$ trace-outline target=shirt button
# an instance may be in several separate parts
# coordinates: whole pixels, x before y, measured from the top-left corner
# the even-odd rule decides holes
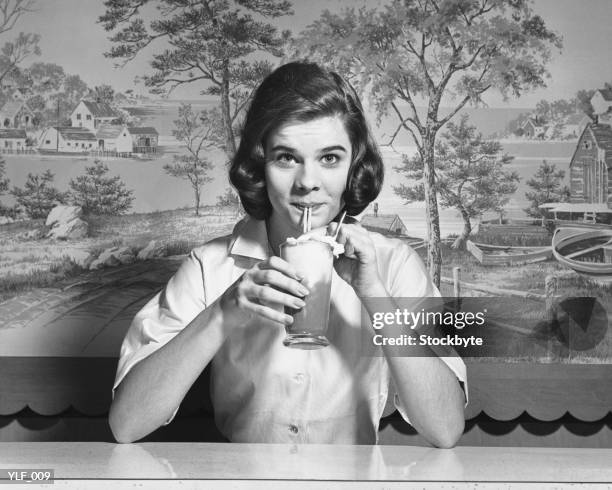
[[[304,374],[302,373],[297,373],[294,377],[294,381],[299,384],[302,384],[304,381]]]
[[[289,427],[289,431],[293,433],[293,434],[297,434],[298,432],[298,427],[295,425],[291,424]]]

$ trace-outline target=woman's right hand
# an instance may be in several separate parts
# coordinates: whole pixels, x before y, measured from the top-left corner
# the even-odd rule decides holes
[[[273,256],[263,261],[258,263],[248,270],[222,294],[220,305],[224,316],[232,327],[246,323],[254,315],[276,322],[284,326],[293,324],[293,317],[275,308],[274,304],[295,309],[302,309],[305,305],[303,298],[309,294],[309,290],[300,282],[300,278],[297,272],[289,263],[277,256]]]

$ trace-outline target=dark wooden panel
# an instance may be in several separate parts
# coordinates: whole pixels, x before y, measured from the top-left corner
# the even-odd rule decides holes
[[[612,365],[600,364],[566,364],[554,363],[548,364],[518,363],[467,362],[470,403],[467,409],[466,416],[469,420],[482,412],[497,420],[512,420],[526,412],[534,418],[545,421],[556,420],[568,413],[583,421],[595,421],[604,418],[612,409]]]

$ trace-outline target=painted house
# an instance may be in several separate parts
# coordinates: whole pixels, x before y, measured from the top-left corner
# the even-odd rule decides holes
[[[0,122],[2,128],[31,128],[34,124],[34,113],[23,100],[8,100],[0,111]]]
[[[159,135],[155,128],[151,127],[125,127],[130,136],[132,141],[132,151],[135,153],[153,153],[157,151]]]
[[[14,128],[10,129],[0,129],[0,151],[13,150],[22,150],[26,148],[26,141],[27,137],[25,129],[19,129]]]
[[[612,127],[604,124],[588,124],[579,139],[570,163],[570,203],[605,204],[607,208],[612,209]]]
[[[612,89],[608,88],[598,89],[593,95],[590,101],[593,108],[595,114],[603,114],[607,112],[612,106]]]
[[[370,215],[364,215],[361,219],[361,225],[368,230],[388,235],[407,235],[408,231],[405,225],[401,219],[397,214],[372,214]]]
[[[548,127],[536,118],[530,118],[522,124],[521,128],[525,137],[531,139],[539,138],[543,138]]]
[[[154,153],[157,149],[159,135],[155,129],[151,127],[130,127],[123,125],[101,124],[96,133],[97,145],[97,149],[101,151],[108,151],[122,153]]]
[[[127,138],[119,139],[126,126],[122,125],[108,124],[104,123],[99,125],[96,132],[97,148],[100,151],[109,151],[113,152],[117,151],[126,152],[131,152],[131,138]],[[118,142],[120,149],[118,150]]]
[[[81,100],[70,116],[71,124],[74,127],[82,127],[95,131],[100,124],[109,124],[120,117],[118,113],[107,103],[101,102],[97,102],[86,100]]]
[[[39,150],[43,152],[60,152],[77,153],[88,152],[97,148],[96,135],[86,128],[70,127],[50,127],[44,131],[39,141]]]

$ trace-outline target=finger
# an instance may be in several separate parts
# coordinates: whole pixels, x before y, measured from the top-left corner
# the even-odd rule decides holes
[[[259,285],[269,285],[273,287],[290,293],[295,296],[303,297],[309,294],[309,291],[307,287],[295,279],[286,275],[278,270],[270,269],[266,269],[255,272],[252,276],[253,282]]]
[[[305,306],[305,302],[301,299],[294,296],[275,289],[269,286],[254,285],[249,296],[252,301],[277,304],[277,305],[286,306],[295,309],[300,309]]]
[[[291,325],[293,322],[293,318],[292,316],[276,310],[268,306],[258,304],[250,302],[248,308],[248,309],[259,316],[272,321],[280,324],[284,326],[287,325]]]
[[[332,222],[327,225],[326,232],[328,235],[333,236],[335,233],[338,227],[338,223],[334,222]]]
[[[302,279],[302,278],[294,266],[293,266],[283,259],[277,256],[273,256],[265,261],[259,263],[259,268],[263,270],[276,270],[281,272],[287,276],[291,277],[298,281]]]

